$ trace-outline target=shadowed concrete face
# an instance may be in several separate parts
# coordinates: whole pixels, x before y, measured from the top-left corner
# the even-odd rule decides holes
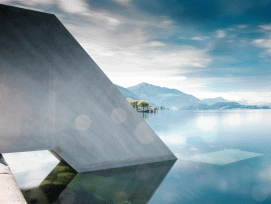
[[[54,15],[2,5],[0,5],[0,134],[1,141],[0,150],[3,153],[42,150],[49,149],[79,172],[139,164],[166,160],[177,159],[172,153],[132,107],[96,64]]]

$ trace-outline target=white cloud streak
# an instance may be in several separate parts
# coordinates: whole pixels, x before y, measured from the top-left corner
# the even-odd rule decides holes
[[[264,49],[264,51],[261,55],[262,57],[266,57],[267,56],[271,57],[271,37],[267,37],[269,38],[265,38],[257,39],[252,42],[255,46],[260,47]]]
[[[182,46],[184,47],[180,47],[180,50],[175,52],[169,52],[162,54],[158,54],[153,56],[153,60],[157,63],[163,64],[164,66],[169,65],[167,66],[182,67],[196,67],[200,68],[205,67],[211,62],[211,58],[207,55],[207,50],[203,50],[192,47],[186,46]]]
[[[271,31],[271,24],[266,24],[268,25],[260,25],[259,28],[263,30]]]
[[[161,42],[157,41],[153,41],[149,43],[148,42],[147,46],[156,47],[165,46],[165,44]]]
[[[215,37],[220,38],[225,38],[226,36],[226,32],[222,30],[218,30],[217,32],[217,36]]]
[[[15,3],[19,3],[24,4],[30,6],[42,5],[49,6],[47,5],[52,5],[56,2],[53,0],[38,0],[40,1],[34,0],[1,0],[1,2],[0,3],[5,4]]]
[[[189,39],[194,40],[201,41],[205,39],[201,37],[200,37],[193,37]]]
[[[75,0],[77,1],[71,0],[58,0],[56,1],[60,9],[61,9],[66,12],[74,14],[91,14],[91,9],[90,11],[89,5],[86,0]]]
[[[236,27],[243,29],[243,28],[247,28],[249,26],[247,25],[239,25]]]
[[[114,0],[115,2],[125,6],[129,6],[131,4],[132,0]]]
[[[252,41],[252,44],[255,46],[262,48],[264,50],[261,54],[260,57],[264,58],[269,57],[267,58],[271,57],[271,24],[267,24],[263,25],[260,25],[259,27],[261,32],[262,32],[266,35],[262,38],[259,38]],[[271,60],[270,61],[271,63]]]

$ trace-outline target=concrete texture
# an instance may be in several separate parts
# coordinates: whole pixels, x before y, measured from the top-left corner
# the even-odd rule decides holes
[[[11,172],[9,168],[6,164],[3,159],[0,158],[0,203],[3,204],[26,204],[26,202],[23,195],[18,187],[14,177]]]
[[[0,152],[5,153],[41,150],[51,150],[55,155],[64,160],[80,173],[88,171],[176,159],[172,153],[142,118],[127,101],[80,45],[54,15],[4,5],[0,5],[0,109]]]

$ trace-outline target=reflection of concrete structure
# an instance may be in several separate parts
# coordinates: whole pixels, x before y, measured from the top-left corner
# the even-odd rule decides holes
[[[147,203],[171,168],[176,161],[166,161],[164,162],[160,162],[113,169],[108,170],[96,171],[85,173],[79,173],[79,174],[70,167],[64,163],[60,162],[41,184],[37,187],[21,190],[28,203],[74,203],[81,204],[90,203]]]
[[[0,136],[1,140],[0,149],[1,153],[42,150],[50,150],[63,159],[79,172],[125,166],[166,160],[177,159],[172,153],[139,115],[66,29],[54,15],[7,6],[0,4],[0,112]]]
[[[185,160],[210,164],[219,165],[224,165],[240,161],[244,160],[261,156],[263,156],[263,154],[256,153],[243,151],[236,149],[229,149],[225,150],[219,151],[203,154],[201,154],[189,157],[183,158]]]

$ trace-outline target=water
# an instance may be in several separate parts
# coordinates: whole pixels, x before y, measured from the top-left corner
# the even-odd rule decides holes
[[[126,204],[133,203],[168,204],[179,203],[190,204],[213,203],[238,204],[271,203],[271,125],[271,110],[225,110],[223,111],[160,111],[155,114],[142,114],[142,116],[179,159],[175,162],[165,162],[93,172],[85,174],[78,174],[64,163],[55,164],[40,183],[35,187],[20,186],[29,204],[30,203],[122,203]],[[19,175],[13,175],[19,179],[24,175],[21,171]],[[28,175],[34,174],[28,171]]]
[[[271,122],[271,110],[227,110],[223,111],[163,111],[156,114],[145,116],[145,119],[154,130],[165,142],[175,155],[179,158],[169,173],[148,203],[230,203],[271,203]],[[224,165],[216,165],[184,160],[194,155],[207,154],[213,152],[223,151],[228,149],[238,150],[261,154],[264,155],[257,157],[243,160]]]

